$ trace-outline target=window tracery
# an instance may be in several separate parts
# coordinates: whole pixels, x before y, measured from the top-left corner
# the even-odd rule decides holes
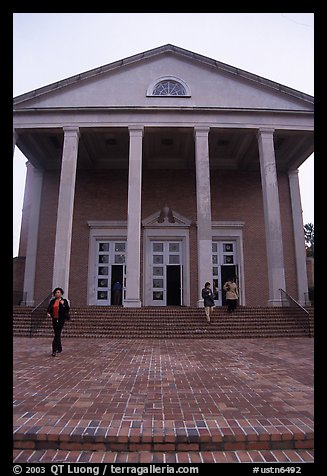
[[[180,83],[174,80],[169,79],[167,80],[163,80],[156,84],[153,90],[153,95],[158,96],[184,96],[186,95],[186,91],[184,86]]]

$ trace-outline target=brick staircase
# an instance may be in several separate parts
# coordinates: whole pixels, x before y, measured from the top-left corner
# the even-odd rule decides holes
[[[293,308],[271,307],[239,307],[234,314],[228,314],[226,308],[214,308],[211,325],[206,322],[204,308],[180,307],[157,308],[153,307],[132,308],[93,306],[71,308],[71,319],[64,327],[64,337],[117,338],[231,338],[302,337],[308,336],[313,337],[314,331],[314,308],[308,308],[309,318]],[[41,309],[33,313],[33,319],[31,315],[31,308],[13,306],[13,336],[18,337],[51,337],[53,333],[51,322],[46,316],[45,310]]]

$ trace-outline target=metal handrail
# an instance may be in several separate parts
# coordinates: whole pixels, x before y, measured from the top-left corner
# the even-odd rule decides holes
[[[301,312],[305,317],[307,321],[307,325],[305,329],[306,331],[307,329],[309,337],[311,337],[309,312],[298,302],[284,290],[282,288],[278,288],[281,294],[281,298],[282,306],[284,307],[283,303],[288,302],[289,307],[294,307],[301,311]]]
[[[46,319],[46,314],[45,310],[47,309],[49,302],[52,296],[52,293],[49,293],[37,306],[32,309],[31,313],[30,334],[30,338],[32,335],[33,330],[35,330],[36,326],[39,322],[39,320],[37,320],[37,315],[41,316],[41,320],[42,318]]]

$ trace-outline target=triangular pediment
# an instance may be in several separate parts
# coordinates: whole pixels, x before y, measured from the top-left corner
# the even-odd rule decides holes
[[[269,80],[209,58],[172,45],[165,45],[80,74],[49,85],[14,98],[14,110],[39,108],[40,109],[55,110],[102,108],[118,109],[125,108],[137,110],[137,108],[155,109],[178,108],[243,109],[309,111],[313,111],[313,97]],[[149,95],[149,88],[162,78],[167,77],[178,78],[186,86],[188,94],[183,97],[178,96],[158,97]]]
[[[174,210],[168,207],[164,207],[160,210],[158,210],[143,220],[142,221],[142,226],[146,228],[159,227],[190,227],[191,221]]]

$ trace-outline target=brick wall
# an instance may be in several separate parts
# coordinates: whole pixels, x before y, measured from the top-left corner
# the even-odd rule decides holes
[[[309,288],[314,287],[314,258],[312,257],[307,257],[306,260],[307,270],[308,286]]]
[[[213,170],[211,177],[212,220],[237,220],[246,222],[243,229],[246,304],[250,306],[267,305],[268,293],[266,247],[260,172],[219,171]],[[81,305],[86,305],[89,248],[89,233],[88,220],[127,220],[128,170],[81,170],[77,172],[74,208],[69,298]],[[146,170],[142,178],[142,220],[157,211],[166,203],[177,212],[191,220],[190,242],[191,305],[197,305],[197,262],[195,174],[194,170]],[[41,206],[36,281],[36,303],[41,300],[51,291],[56,220],[59,183],[59,172],[45,172],[44,177]],[[279,187],[287,292],[296,297],[296,282],[291,213],[288,182],[287,176],[282,174],[279,178]],[[143,285],[143,275],[140,283]]]

